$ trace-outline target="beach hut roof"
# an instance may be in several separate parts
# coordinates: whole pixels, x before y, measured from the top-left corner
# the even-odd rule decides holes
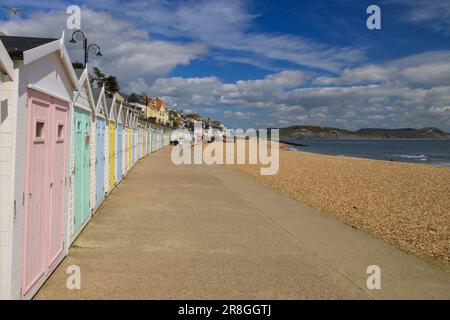
[[[0,39],[3,43],[10,56],[14,60],[24,60],[24,52],[28,50],[59,40],[55,38],[42,38],[32,37],[10,36],[0,36]]]
[[[108,119],[109,118],[108,109],[108,103],[106,100],[104,86],[101,88],[92,88],[92,91],[95,103],[96,108],[96,115],[100,114],[104,116]]]
[[[96,100],[92,90],[88,74],[89,76],[87,65],[85,69],[76,69],[74,70],[76,75],[77,75],[78,81],[78,87],[79,89],[77,93],[74,98],[74,101],[76,101],[80,94],[83,87],[84,86],[85,86],[91,111],[96,114]]]
[[[76,74],[78,79],[80,79],[82,75],[85,70],[86,69],[74,69],[74,70]]]
[[[127,107],[126,110],[126,119],[125,121],[128,126],[132,126],[132,115],[133,117],[132,109],[129,107]]]
[[[110,120],[117,121],[117,117],[115,109],[116,99],[114,98],[106,97],[107,109],[108,117]]]
[[[100,88],[92,88],[93,95],[94,97],[94,101],[97,103],[101,94],[102,89]]]
[[[122,123],[123,123],[122,113],[123,103],[124,102],[117,100],[114,96],[115,101],[114,108],[115,115],[116,117],[116,121]]]
[[[78,79],[72,65],[71,61],[64,43],[64,33],[63,31],[60,39],[50,38],[27,37],[11,36],[0,36],[0,39],[12,60],[23,60],[23,64],[26,65],[52,53],[56,52],[60,52],[60,57],[67,72],[74,88],[78,91]]]
[[[0,71],[4,74],[8,76],[12,81],[13,78],[13,62],[10,57],[6,48],[1,40],[0,41]]]
[[[128,108],[127,111],[127,122],[128,126],[132,127],[133,125],[133,118],[134,114],[132,109],[130,108]]]
[[[111,107],[114,100],[112,99],[114,98],[106,97],[106,101],[110,107]]]

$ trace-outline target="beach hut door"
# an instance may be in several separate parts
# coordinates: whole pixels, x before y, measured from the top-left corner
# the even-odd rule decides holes
[[[74,115],[74,158],[75,170],[74,177],[75,219],[75,231],[78,231],[89,216],[90,207],[89,204],[89,176],[90,156],[89,152],[90,126],[90,114],[83,110],[76,108]]]
[[[115,169],[116,153],[115,146],[116,132],[115,134],[116,128],[114,122],[110,122],[109,125],[109,170],[109,177],[110,181],[109,182],[110,190],[112,190],[115,184]]]
[[[96,203],[98,207],[100,205],[104,197],[104,171],[105,165],[104,148],[104,144],[105,120],[102,118],[97,118],[96,137],[96,158],[95,162],[96,180]]]
[[[66,156],[67,152],[66,137],[66,128],[68,116],[68,107],[55,101],[53,107],[55,121],[52,121],[52,132],[53,132],[51,149],[52,153],[52,161],[49,163],[51,170],[50,195],[51,206],[50,213],[49,236],[48,259],[47,266],[50,271],[53,265],[63,252],[64,222],[64,215],[65,207],[64,202],[66,179]]]
[[[122,147],[123,149],[122,142],[123,128],[121,124],[118,124],[117,127],[117,165],[116,170],[117,176],[116,180],[119,181],[121,180],[122,176],[122,158],[123,152]]]
[[[66,153],[66,129],[68,109],[67,104],[57,101],[46,95],[30,89],[28,93],[28,100],[27,131],[25,155],[26,162],[24,208],[24,223],[23,244],[24,248],[22,294],[25,295],[43,276],[47,274],[57,258],[62,255],[64,244],[64,208]]]

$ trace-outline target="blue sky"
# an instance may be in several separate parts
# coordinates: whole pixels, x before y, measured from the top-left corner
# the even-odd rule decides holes
[[[10,35],[45,36],[59,37],[65,26],[66,15],[65,10],[69,4],[79,4],[82,8],[82,29],[91,41],[101,46],[104,57],[89,62],[118,77],[124,91],[146,92],[150,95],[164,97],[173,109],[195,112],[222,120],[230,127],[283,127],[296,124],[317,124],[352,129],[367,127],[415,127],[436,126],[450,132],[450,2],[433,0],[339,1],[200,0],[194,1],[110,1],[82,2],[17,0],[13,1],[1,1],[2,5],[24,8],[24,12],[15,18],[4,10],[0,10],[0,31]],[[381,8],[382,30],[368,30],[366,26],[366,8],[371,4],[377,4]],[[66,43],[73,60],[82,59],[79,46]]]

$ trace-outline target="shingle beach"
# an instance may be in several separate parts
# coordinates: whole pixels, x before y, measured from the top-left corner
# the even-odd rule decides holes
[[[322,155],[298,151],[290,151],[285,148],[280,148],[280,166],[277,174],[270,176],[260,176],[259,165],[229,165],[234,169],[247,175],[266,185],[270,186],[290,197],[335,217],[339,220],[382,239],[410,253],[450,266],[450,168],[418,164],[412,164],[347,157]]]

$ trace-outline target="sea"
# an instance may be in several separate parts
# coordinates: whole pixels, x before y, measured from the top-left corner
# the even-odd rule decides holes
[[[290,146],[289,150],[297,150],[315,153],[340,156],[347,156],[374,159],[382,160],[425,164],[450,167],[450,140],[314,140],[292,139],[284,139],[284,141],[303,144],[308,146]]]

